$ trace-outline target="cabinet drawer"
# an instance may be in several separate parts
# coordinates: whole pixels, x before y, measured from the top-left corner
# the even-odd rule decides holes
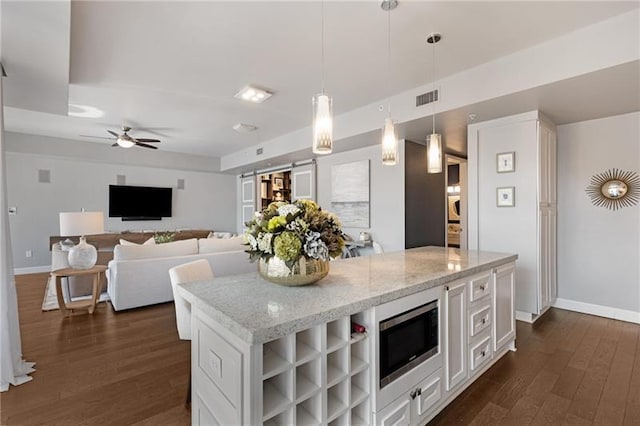
[[[481,340],[478,344],[472,347],[470,351],[470,367],[471,371],[474,371],[481,366],[487,361],[491,358],[491,338],[489,334],[485,339]]]
[[[486,305],[469,312],[469,333],[470,337],[474,337],[478,335],[483,331],[489,328],[491,321],[491,305]]]
[[[210,381],[221,393],[233,407],[239,408],[241,403],[242,363],[242,354],[205,323],[197,320],[196,333],[193,337],[196,351],[193,352],[195,367],[193,374],[202,376],[202,381]]]
[[[470,302],[474,302],[488,296],[490,293],[491,286],[490,285],[490,280],[491,274],[487,273],[481,275],[474,279],[470,282],[469,298]]]
[[[393,402],[376,415],[376,424],[382,426],[402,426],[411,424],[411,400],[407,397],[403,397]]]
[[[418,416],[421,417],[427,414],[441,399],[441,370],[438,371],[419,385],[419,392],[416,398],[416,411]]]

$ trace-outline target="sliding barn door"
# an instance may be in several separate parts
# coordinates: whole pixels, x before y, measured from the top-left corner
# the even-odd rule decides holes
[[[251,220],[256,210],[256,176],[248,176],[241,178],[240,198],[241,196],[241,220],[242,224],[241,229],[244,230],[246,222]]]

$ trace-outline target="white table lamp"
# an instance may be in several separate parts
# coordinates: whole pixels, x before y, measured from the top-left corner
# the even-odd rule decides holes
[[[104,232],[104,216],[103,212],[62,212],[59,214],[60,224],[60,236],[80,236],[80,242],[69,250],[68,259],[69,265],[75,269],[90,269],[96,264],[97,258],[97,251],[95,247],[87,243],[84,235],[100,234]]]

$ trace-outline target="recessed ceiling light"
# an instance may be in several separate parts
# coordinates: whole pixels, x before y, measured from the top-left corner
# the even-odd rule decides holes
[[[253,125],[242,123],[238,123],[233,126],[233,130],[234,130],[239,133],[249,133],[254,131],[257,130],[257,127]]]
[[[235,98],[243,100],[250,101],[256,103],[260,103],[272,96],[271,92],[252,86],[247,86],[234,95]]]
[[[104,112],[97,108],[87,105],[69,104],[68,113],[69,116],[84,118],[99,118],[104,116]]]

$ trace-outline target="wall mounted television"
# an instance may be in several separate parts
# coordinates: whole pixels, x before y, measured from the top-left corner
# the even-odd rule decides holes
[[[115,185],[109,185],[109,217],[121,217],[123,221],[148,220],[161,220],[162,217],[172,217],[172,188],[135,186]]]

